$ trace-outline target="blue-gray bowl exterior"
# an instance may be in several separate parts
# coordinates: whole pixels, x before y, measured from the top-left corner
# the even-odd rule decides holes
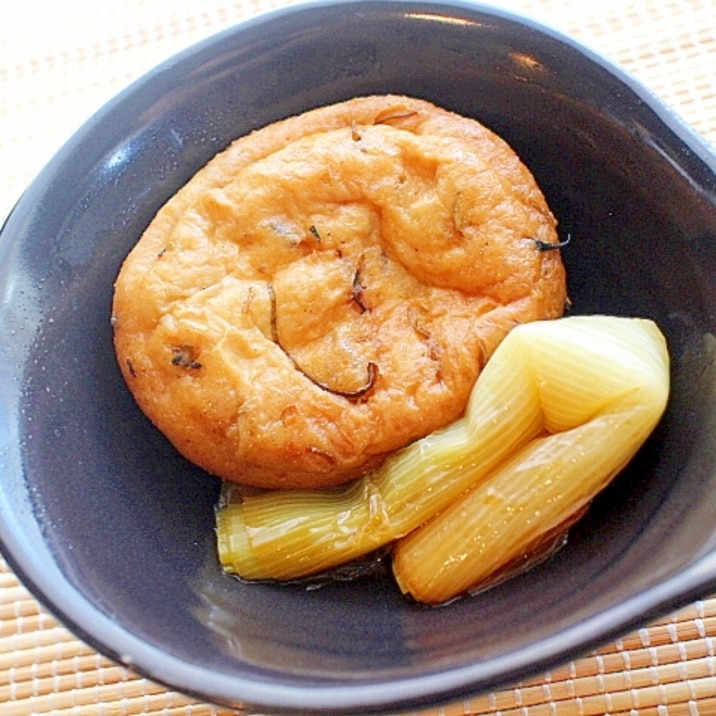
[[[427,706],[490,689],[544,669],[716,588],[713,526],[716,522],[716,160],[706,145],[625,74],[565,37],[508,14],[471,5],[397,1],[313,5],[272,13],[215,36],[165,63],[122,93],[79,130],[22,196],[0,234],[0,401],[0,544],[8,561],[38,598],[90,645],[159,682],[206,699],[278,712],[369,712]],[[637,315],[656,319],[668,338],[673,364],[673,396],[662,424],[626,472],[601,495],[554,559],[497,588],[436,610],[411,603],[381,576],[309,592],[298,586],[246,585],[222,575],[214,553],[213,514],[219,483],[184,461],[138,411],[115,365],[110,322],[112,283],[125,256],[161,204],[234,137],[305,109],[367,93],[403,93],[424,98],[488,124],[512,144],[535,174],[571,243],[564,251],[574,312]]]

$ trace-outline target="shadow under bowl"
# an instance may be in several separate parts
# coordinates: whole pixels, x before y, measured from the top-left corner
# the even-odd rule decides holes
[[[716,159],[702,142],[629,77],[576,43],[524,19],[470,4],[407,1],[312,5],[273,13],[219,34],[170,60],[120,94],[77,132],[24,194],[0,233],[0,401],[0,542],[7,560],[37,597],[90,645],[156,681],[205,699],[273,711],[374,712],[437,704],[491,689],[549,667],[716,588],[716,278]],[[375,578],[308,591],[299,587],[242,584],[221,574],[214,552],[213,515],[219,484],[178,456],[140,413],[124,385],[114,360],[109,319],[113,282],[120,264],[158,208],[208,160],[238,135],[308,108],[370,93],[402,93],[420,97],[481,121],[506,138],[533,171],[571,244],[564,251],[574,312],[652,317],[667,335],[673,362],[673,395],[663,422],[630,466],[596,501],[552,560],[491,591],[437,609],[421,607],[401,597],[389,580]]]

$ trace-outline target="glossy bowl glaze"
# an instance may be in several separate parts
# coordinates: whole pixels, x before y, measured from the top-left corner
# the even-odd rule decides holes
[[[362,712],[396,710],[441,703],[493,688],[548,667],[716,588],[716,160],[701,141],[631,79],[575,43],[528,21],[468,4],[405,2],[316,4],[270,14],[220,34],[179,55],[131,86],[81,128],[24,194],[0,234],[0,467],[0,541],[7,560],[38,598],[90,645],[152,679],[208,700],[276,712]],[[374,578],[307,591],[303,588],[243,584],[221,575],[214,553],[213,514],[219,483],[182,460],[139,412],[123,383],[114,359],[109,320],[112,284],[121,262],[161,204],[234,137],[288,115],[359,94],[391,92],[419,96],[482,121],[508,140],[534,172],[571,243],[564,252],[574,313],[598,312],[653,317],[668,337],[673,363],[673,396],[663,422],[629,469],[602,494],[554,559],[487,593],[435,609],[412,604],[388,580]]]

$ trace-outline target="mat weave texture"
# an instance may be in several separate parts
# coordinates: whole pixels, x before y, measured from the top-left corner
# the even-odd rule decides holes
[[[12,19],[0,22],[0,168],[0,219],[6,215],[27,185],[65,140],[106,101],[156,64],[194,43],[247,17],[294,2],[275,0],[222,1],[172,0],[66,0],[61,3],[29,0],[13,5]],[[426,712],[420,716],[496,714],[528,716],[627,714],[635,716],[716,715],[716,595],[700,601],[546,674],[490,694]],[[226,716],[239,713],[193,700],[137,676],[100,655],[72,635],[39,605],[0,559],[0,715],[7,716],[50,714],[57,716]],[[716,147],[716,0],[504,0],[490,4],[527,15],[576,38],[632,74],[710,143]]]

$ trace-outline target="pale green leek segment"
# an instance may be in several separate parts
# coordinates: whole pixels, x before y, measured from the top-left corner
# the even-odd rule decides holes
[[[561,431],[533,441],[438,516],[397,543],[393,553],[393,570],[401,589],[424,603],[443,603],[467,591],[474,591],[526,554],[539,538],[556,530],[590,502],[630,460],[656,426],[666,405],[669,389],[669,364],[665,341],[652,322],[584,319],[541,327],[526,327],[520,337],[530,344],[532,364],[541,376],[540,387],[547,425],[559,426]],[[539,366],[553,366],[557,358],[561,369],[544,372]]]
[[[464,418],[398,452],[377,471],[342,489],[310,492],[267,492],[242,498],[220,509],[217,514],[218,555],[225,569],[248,579],[290,579],[310,575],[359,557],[407,535],[456,502],[459,497],[482,482],[508,460],[547,431],[560,432],[589,421],[606,407],[639,390],[632,374],[646,369],[664,375],[663,353],[644,348],[644,324],[655,327],[646,321],[600,317],[576,317],[518,326],[505,338],[477,380]],[[651,328],[646,331],[649,346],[656,341]],[[606,340],[612,333],[618,337],[610,342]],[[599,379],[594,380],[597,363]],[[668,390],[668,359],[666,369]]]

